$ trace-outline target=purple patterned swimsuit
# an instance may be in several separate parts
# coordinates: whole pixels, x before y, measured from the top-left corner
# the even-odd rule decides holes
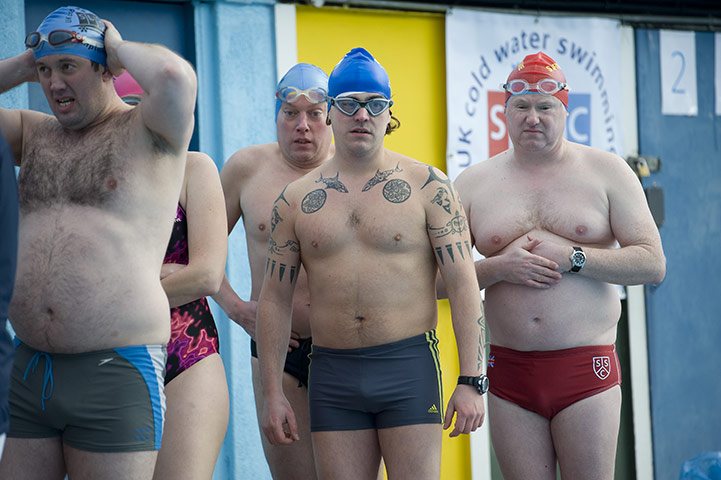
[[[197,300],[175,308],[171,308],[171,336],[167,348],[167,361],[165,379],[166,385],[177,376],[204,358],[218,352],[219,348],[218,334],[215,323],[206,298],[204,297]],[[172,233],[165,257],[164,263],[188,264],[187,221],[185,211],[179,203]]]

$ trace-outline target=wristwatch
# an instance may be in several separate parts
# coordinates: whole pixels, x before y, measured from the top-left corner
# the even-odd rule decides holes
[[[568,272],[575,273],[580,271],[584,266],[586,262],[586,256],[584,252],[581,247],[573,246],[573,252],[570,257],[572,267]]]
[[[457,385],[469,385],[475,387],[479,395],[483,395],[488,391],[489,387],[489,380],[487,376],[483,374],[479,376],[460,376],[459,375]]]

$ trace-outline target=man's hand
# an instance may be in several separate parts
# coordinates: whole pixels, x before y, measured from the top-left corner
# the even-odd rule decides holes
[[[504,270],[504,280],[511,283],[523,285],[534,288],[544,289],[552,286],[562,279],[562,274],[558,272],[559,266],[556,262],[540,254],[543,250],[538,247],[544,243],[542,240],[532,239],[529,235],[526,243],[519,247],[514,247],[504,254],[507,266]]]
[[[226,312],[231,320],[232,320],[243,328],[251,338],[256,339],[256,324],[257,302],[253,300],[245,301],[238,299],[237,303],[233,306],[232,311]]]
[[[483,398],[471,385],[457,385],[447,405],[443,428],[448,429],[452,424],[454,413],[456,414],[456,418],[455,425],[449,436],[455,437],[461,434],[468,434],[480,427],[483,423],[485,415],[485,407],[483,402]]]
[[[119,76],[125,69],[124,67],[118,58],[117,54],[117,50],[123,41],[121,35],[111,22],[106,20],[102,20],[106,26],[106,29],[104,35],[104,42],[106,53],[106,61],[107,67],[114,76]]]
[[[281,394],[278,398],[271,399],[266,396],[264,403],[261,426],[264,433],[272,445],[288,445],[295,441],[300,440],[296,419],[292,408],[284,395]]]

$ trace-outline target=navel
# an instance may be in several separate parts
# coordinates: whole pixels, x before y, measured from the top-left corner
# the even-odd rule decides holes
[[[576,230],[576,234],[581,235],[585,235],[587,232],[587,227],[584,225],[578,225],[575,230]]]

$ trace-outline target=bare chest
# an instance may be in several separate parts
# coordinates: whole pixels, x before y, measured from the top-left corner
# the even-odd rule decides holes
[[[530,233],[546,232],[581,244],[605,244],[612,240],[612,233],[610,227],[608,202],[605,193],[597,189],[572,186],[559,186],[552,189],[517,189],[499,190],[483,196],[485,201],[478,202],[474,201],[470,221],[477,248],[483,254],[488,256],[498,252],[516,240]]]
[[[103,206],[111,202],[125,191],[130,175],[127,155],[120,155],[126,151],[126,147],[117,135],[104,128],[97,129],[86,134],[73,133],[69,135],[60,128],[50,127],[36,132],[26,142],[19,177],[19,197],[21,210],[26,213],[55,204],[70,204],[88,206]]]
[[[296,219],[296,232],[304,255],[310,254],[323,256],[345,251],[352,252],[374,251],[380,253],[407,252],[422,248],[428,248],[428,237],[426,232],[425,211],[420,202],[419,196],[405,180],[396,178],[396,182],[389,182],[364,191],[360,188],[327,188],[320,186],[309,190],[302,200]]]

